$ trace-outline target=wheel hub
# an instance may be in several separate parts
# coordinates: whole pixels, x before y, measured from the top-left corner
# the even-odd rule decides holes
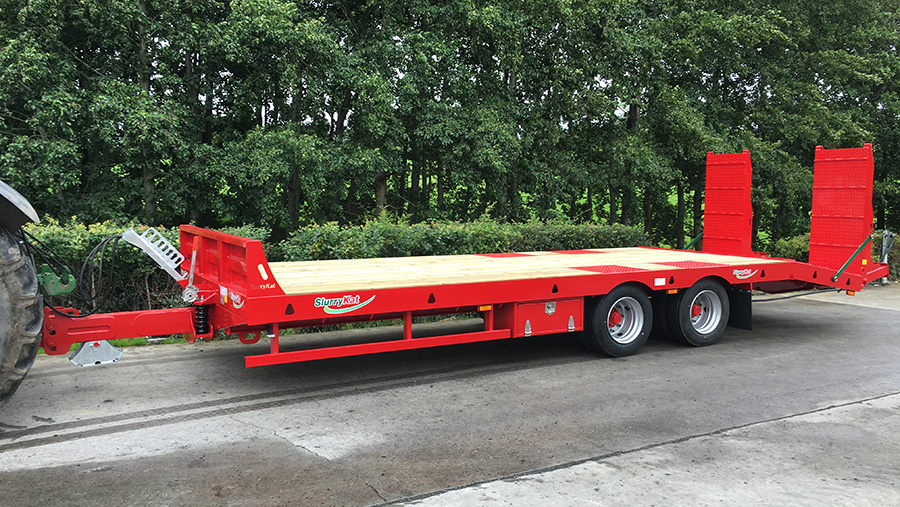
[[[607,316],[608,331],[611,338],[616,342],[620,344],[626,344],[630,343],[639,337],[644,323],[644,315],[639,302],[631,297],[622,297],[615,302],[610,309]]]
[[[691,314],[692,319],[694,319],[698,317],[702,314],[703,310],[703,309],[700,305],[696,303],[692,305]]]
[[[690,315],[691,324],[695,331],[700,334],[708,334],[714,331],[719,325],[723,316],[723,307],[722,302],[718,295],[713,291],[709,290],[703,290],[695,296],[692,302]]]
[[[614,307],[609,315],[608,326],[611,329],[621,324],[623,318],[622,314],[618,312]]]

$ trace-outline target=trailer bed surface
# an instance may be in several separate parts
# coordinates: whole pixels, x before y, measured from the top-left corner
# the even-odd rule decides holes
[[[269,263],[269,267],[281,288],[289,295],[319,294],[346,291],[400,288],[577,276],[587,276],[605,273],[675,270],[696,267],[765,265],[787,263],[792,261],[754,256],[730,256],[688,251],[637,247],[630,248],[512,253],[387,258]]]

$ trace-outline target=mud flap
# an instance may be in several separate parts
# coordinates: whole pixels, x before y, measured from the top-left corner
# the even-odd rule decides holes
[[[728,288],[730,311],[728,326],[748,330],[752,330],[752,304],[751,291],[742,289]]]

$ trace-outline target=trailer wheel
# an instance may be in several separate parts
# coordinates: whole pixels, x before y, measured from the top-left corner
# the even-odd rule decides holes
[[[675,332],[677,338],[692,346],[704,346],[714,344],[720,340],[729,319],[730,310],[728,294],[722,284],[712,279],[702,279],[689,288],[681,291],[672,302],[669,313],[670,328]]]
[[[634,354],[645,344],[650,332],[652,321],[652,311],[649,299],[645,292],[636,286],[628,285],[621,285],[595,301],[583,339],[587,347],[597,352],[601,351],[613,357],[621,357]]]
[[[4,403],[17,389],[35,360],[40,341],[43,316],[42,309],[42,299],[39,289],[35,271],[30,257],[24,254],[18,242],[12,234],[0,225],[0,404]]]

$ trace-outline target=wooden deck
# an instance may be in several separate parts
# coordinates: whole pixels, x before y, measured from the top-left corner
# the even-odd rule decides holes
[[[734,266],[784,263],[784,260],[753,257],[726,256],[687,251],[679,251],[645,248],[621,248],[619,249],[587,250],[568,252],[533,252],[509,254],[437,256],[270,263],[271,270],[277,282],[288,295],[318,294],[357,290],[368,290],[546,278],[596,275],[598,271],[634,268],[640,270],[674,270],[686,268],[661,264],[675,262],[695,262]]]

